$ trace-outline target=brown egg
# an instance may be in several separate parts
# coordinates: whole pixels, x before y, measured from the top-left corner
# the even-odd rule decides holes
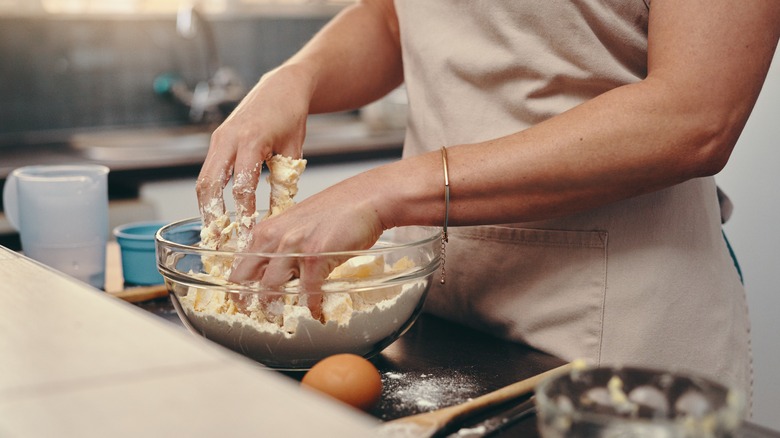
[[[338,354],[326,358],[315,364],[304,376],[301,384],[319,391],[357,408],[368,411],[375,405],[381,396],[382,388],[381,375],[371,362],[360,356],[352,354]]]

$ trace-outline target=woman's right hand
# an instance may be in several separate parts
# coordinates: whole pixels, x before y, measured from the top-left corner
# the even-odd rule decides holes
[[[252,216],[256,210],[256,191],[263,163],[276,153],[294,158],[301,158],[311,95],[308,77],[295,66],[283,66],[266,74],[241,102],[227,119],[213,132],[208,153],[196,184],[198,203],[205,228],[218,228],[221,224],[215,224],[216,220],[225,215],[223,191],[229,180],[233,177],[233,196],[236,202],[238,224],[254,222],[240,220]],[[241,226],[238,233],[242,237],[248,237],[250,226]]]
[[[253,221],[245,220],[255,212],[255,194],[263,162],[276,153],[299,160],[302,156],[302,147],[306,131],[306,120],[309,113],[326,113],[355,109],[375,100],[394,89],[403,82],[399,29],[393,0],[363,0],[346,7],[298,52],[280,67],[264,75],[223,124],[214,131],[209,150],[196,185],[199,207],[205,226],[218,232],[215,220],[225,217],[223,190],[232,176],[238,221],[249,224]],[[251,237],[246,228],[240,231]]]

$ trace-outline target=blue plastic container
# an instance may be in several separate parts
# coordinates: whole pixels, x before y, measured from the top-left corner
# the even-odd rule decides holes
[[[155,233],[167,223],[155,221],[124,224],[115,228],[113,233],[121,249],[121,262],[125,284],[136,285],[153,285],[165,283],[157,268],[155,249]]]

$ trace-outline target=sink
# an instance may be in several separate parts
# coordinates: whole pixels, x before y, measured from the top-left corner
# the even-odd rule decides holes
[[[94,160],[111,162],[122,161],[163,161],[194,156],[205,157],[210,142],[210,132],[199,127],[167,127],[161,128],[120,129],[104,131],[77,133],[70,138],[70,146],[80,152],[86,157]]]
[[[178,127],[167,127],[120,129],[78,133],[71,136],[69,141],[70,147],[89,159],[105,162],[154,162],[159,164],[174,161],[204,160],[208,149],[211,132],[199,126],[182,126]],[[366,124],[357,115],[347,114],[336,115],[316,115],[309,117],[306,140],[304,146],[304,155],[308,157],[317,156],[392,150],[400,150],[406,131],[402,128],[377,129]]]

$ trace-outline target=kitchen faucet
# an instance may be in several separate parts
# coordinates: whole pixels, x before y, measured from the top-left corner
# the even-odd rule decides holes
[[[179,7],[176,18],[176,26],[177,32],[182,38],[193,39],[199,35],[205,39],[206,51],[206,80],[199,81],[192,90],[180,76],[172,73],[162,74],[154,79],[154,90],[159,94],[170,94],[178,101],[189,108],[189,117],[192,122],[199,123],[219,123],[246,94],[246,88],[240,78],[233,69],[221,65],[212,26],[205,17],[196,3],[185,1]]]

